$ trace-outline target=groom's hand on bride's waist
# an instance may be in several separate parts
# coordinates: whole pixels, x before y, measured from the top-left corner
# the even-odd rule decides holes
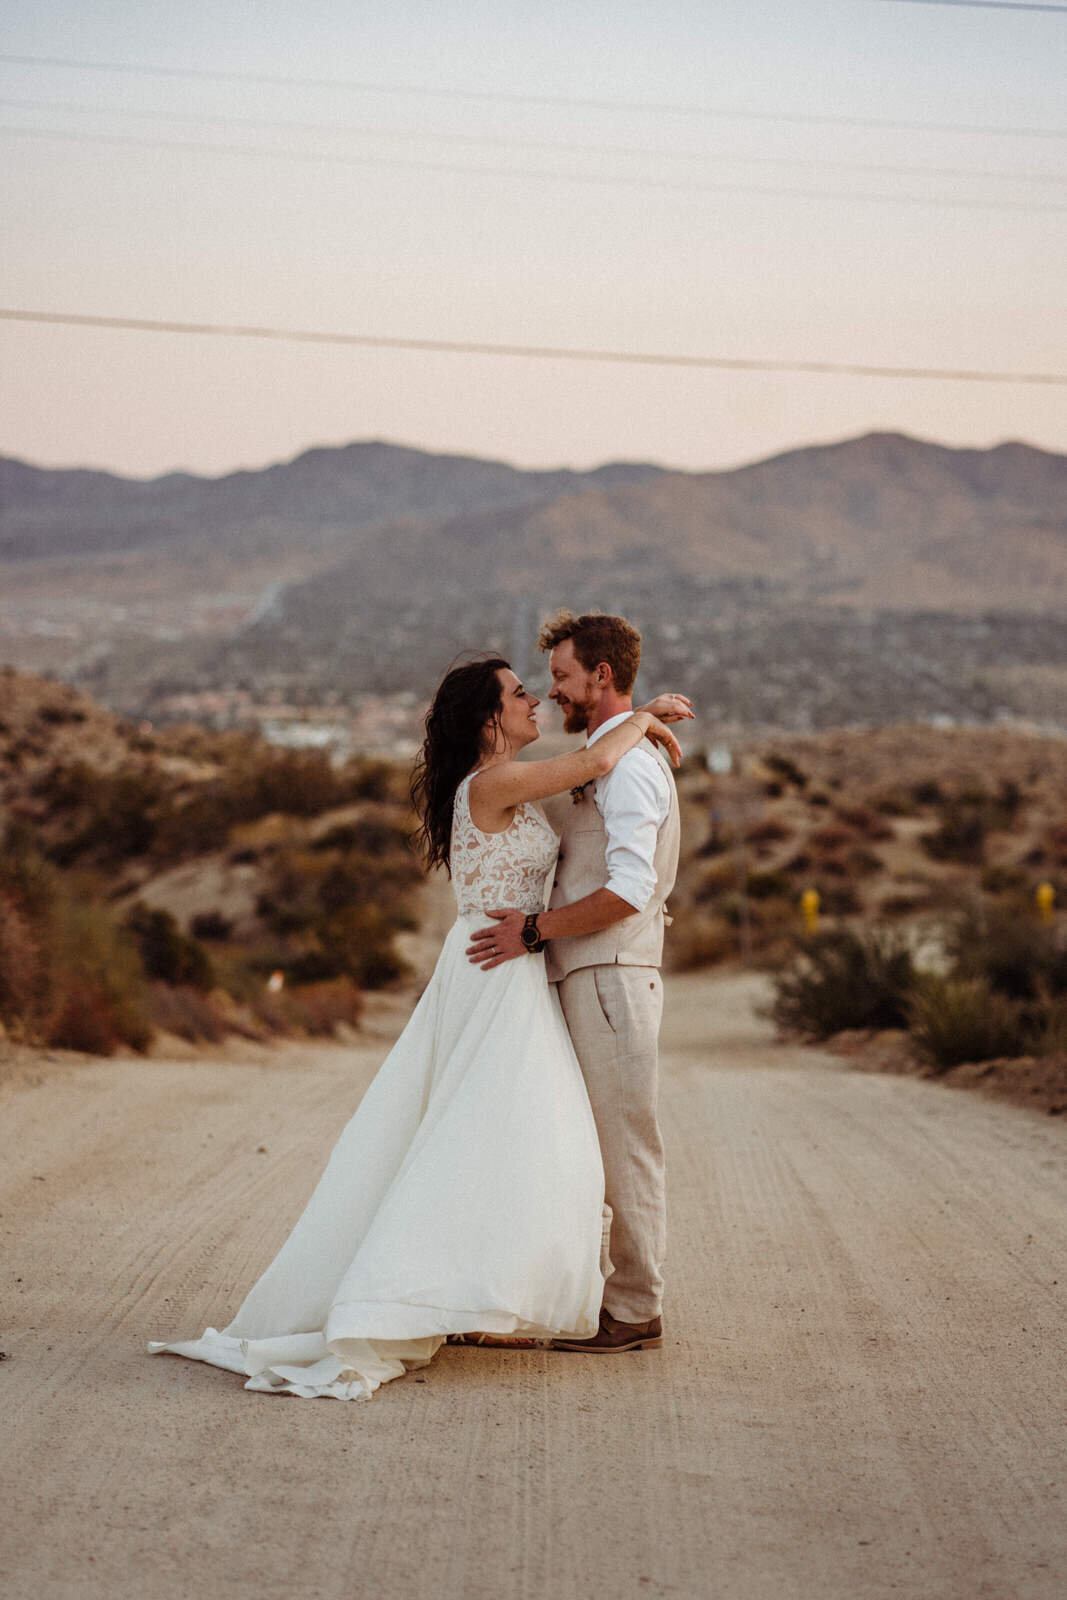
[[[527,955],[527,950],[520,937],[525,920],[524,912],[507,909],[486,911],[487,917],[494,919],[491,924],[475,930],[471,936],[472,941],[466,951],[469,960],[487,970],[515,957]]]

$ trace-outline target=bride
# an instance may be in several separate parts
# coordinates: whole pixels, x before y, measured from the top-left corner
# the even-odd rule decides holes
[[[242,1374],[249,1390],[366,1399],[383,1383],[429,1361],[449,1335],[586,1337],[597,1330],[603,1288],[604,1180],[593,1117],[565,1023],[540,952],[485,970],[470,963],[464,953],[473,927],[492,908],[542,911],[559,844],[537,801],[602,776],[646,736],[663,745],[677,765],[681,753],[672,732],[645,707],[587,748],[551,759],[518,763],[517,752],[540,736],[533,714],[538,702],[501,658],[489,657],[449,670],[434,698],[412,787],[428,866],[444,865],[452,881],[458,912],[429,983],[401,1035],[344,1130],[300,1219],[229,1325],[190,1341],[149,1343],[150,1352],[170,1351]],[[681,713],[667,695],[652,705],[674,721]]]

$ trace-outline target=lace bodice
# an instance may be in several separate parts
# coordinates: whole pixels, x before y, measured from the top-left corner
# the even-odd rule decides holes
[[[469,806],[469,789],[473,773],[462,780],[455,794],[450,853],[452,883],[460,916],[498,908],[515,908],[527,913],[544,909],[546,881],[555,864],[558,848],[558,838],[539,807],[531,803],[520,802],[509,826],[500,833],[484,833],[472,823]]]

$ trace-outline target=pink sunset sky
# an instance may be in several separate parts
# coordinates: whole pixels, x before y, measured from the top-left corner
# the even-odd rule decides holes
[[[3,220],[0,302],[7,310],[304,330],[402,339],[1053,375],[1067,373],[1067,8],[903,0],[800,0],[772,5],[681,0],[520,4],[506,0],[232,6],[13,0],[0,46]],[[145,476],[179,468],[212,474],[289,457],[308,446],[370,437],[541,466],[641,458],[690,469],[725,467],[801,444],[886,428],[979,447],[1012,437],[1067,452],[1067,387],[621,365],[246,340],[2,320],[0,452],[48,465],[91,465]]]

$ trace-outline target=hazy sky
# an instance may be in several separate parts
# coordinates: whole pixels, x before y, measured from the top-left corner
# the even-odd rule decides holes
[[[462,341],[901,366],[1067,373],[1067,11],[891,0],[599,0],[452,0],[233,4],[9,0],[0,42],[0,200],[3,216],[0,304],[8,308]],[[544,466],[637,457],[689,468],[728,466],[791,446],[884,428],[975,446],[1013,437],[1067,451],[1067,388],[619,366],[287,344],[0,322],[0,455],[146,474],[181,468],[214,473],[290,457],[309,445],[372,437]],[[90,69],[89,62],[283,78],[275,83]],[[864,120],[965,125],[997,132],[863,126]],[[14,63],[14,56],[60,57],[79,66]]]

